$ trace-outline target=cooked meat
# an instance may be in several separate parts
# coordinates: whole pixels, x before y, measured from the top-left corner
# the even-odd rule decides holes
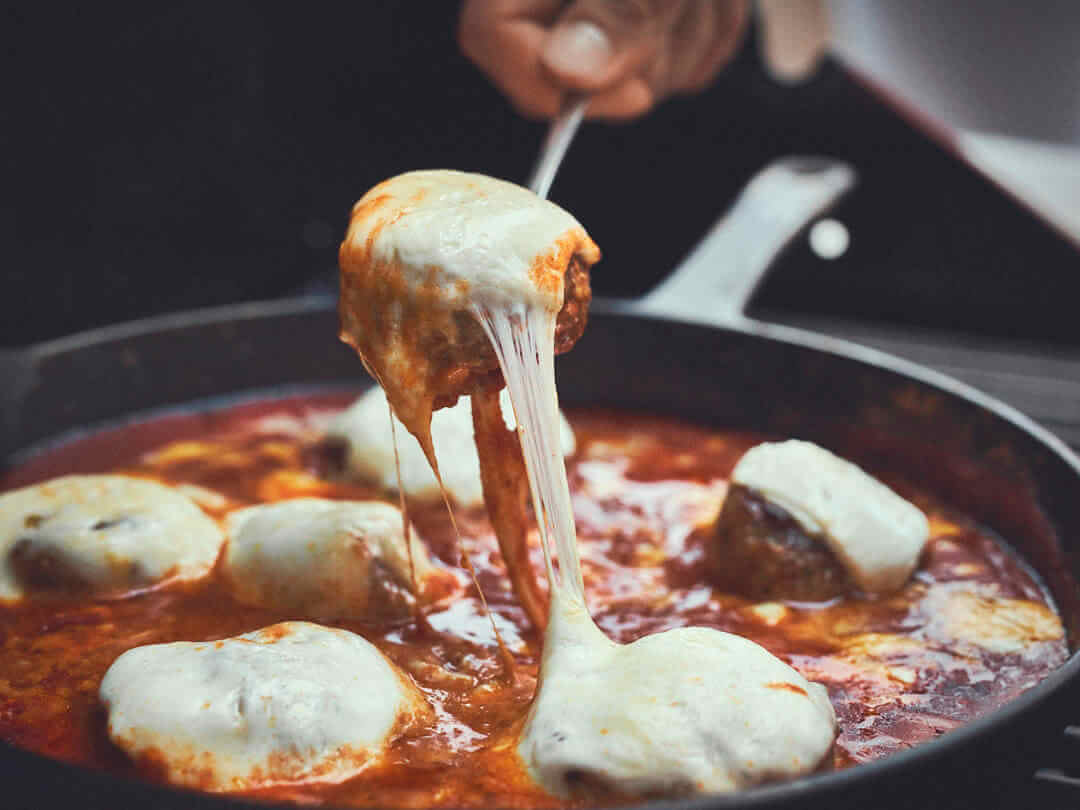
[[[575,254],[571,259],[564,277],[564,302],[556,321],[555,344],[555,354],[561,354],[569,351],[583,333],[586,325],[591,297],[591,290],[589,269],[580,256]]]
[[[855,586],[845,569],[820,538],[809,535],[788,512],[745,487],[734,484],[728,492],[713,535],[707,543],[706,556],[708,570],[714,584],[731,592],[759,601],[781,600],[822,601],[850,592]]]
[[[454,332],[429,335],[430,341],[420,349],[432,360],[436,392],[435,409],[451,406],[462,396],[485,390],[499,390],[505,385],[492,344],[471,312],[459,311],[453,313]],[[591,289],[588,269],[578,254],[570,259],[564,278],[564,302],[556,322],[555,347],[556,355],[569,351],[584,332],[591,300]]]

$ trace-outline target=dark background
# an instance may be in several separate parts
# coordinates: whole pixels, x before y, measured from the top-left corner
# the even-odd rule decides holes
[[[97,325],[164,311],[331,288],[338,243],[352,202],[375,182],[406,169],[449,166],[523,181],[535,156],[544,126],[522,120],[457,51],[454,38],[457,3],[106,5],[65,8],[28,4],[3,11],[0,56],[5,88],[0,123],[5,281],[0,317],[0,345],[19,345]],[[599,295],[637,295],[650,287],[676,264],[751,175],[771,158],[790,153],[822,153],[852,161],[862,184],[836,214],[852,231],[852,247],[842,259],[824,263],[799,243],[785,256],[757,298],[756,309],[781,318],[786,311],[1080,345],[1079,276],[1076,250],[895,114],[834,63],[802,87],[781,87],[763,75],[751,43],[706,94],[669,101],[649,117],[629,125],[588,124],[571,151],[551,195],[584,222],[606,255],[593,277]]]

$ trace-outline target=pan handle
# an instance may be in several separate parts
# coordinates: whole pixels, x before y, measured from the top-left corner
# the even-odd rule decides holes
[[[636,303],[637,310],[645,313],[732,327],[746,322],[745,309],[753,293],[779,253],[813,220],[830,208],[856,184],[856,172],[850,165],[830,158],[791,156],[776,160],[753,176],[724,216],[719,220],[666,280]]]

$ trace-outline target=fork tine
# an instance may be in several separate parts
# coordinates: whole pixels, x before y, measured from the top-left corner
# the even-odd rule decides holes
[[[583,118],[589,99],[586,95],[571,94],[564,100],[563,107],[552,123],[529,182],[529,188],[540,197],[546,198],[556,173]]]

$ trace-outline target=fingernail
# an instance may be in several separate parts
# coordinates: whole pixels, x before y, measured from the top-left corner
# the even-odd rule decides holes
[[[613,55],[613,49],[610,39],[602,29],[593,23],[586,21],[578,21],[557,28],[552,35],[543,52],[543,59],[549,68],[560,73],[583,74],[595,74],[607,67]]]

